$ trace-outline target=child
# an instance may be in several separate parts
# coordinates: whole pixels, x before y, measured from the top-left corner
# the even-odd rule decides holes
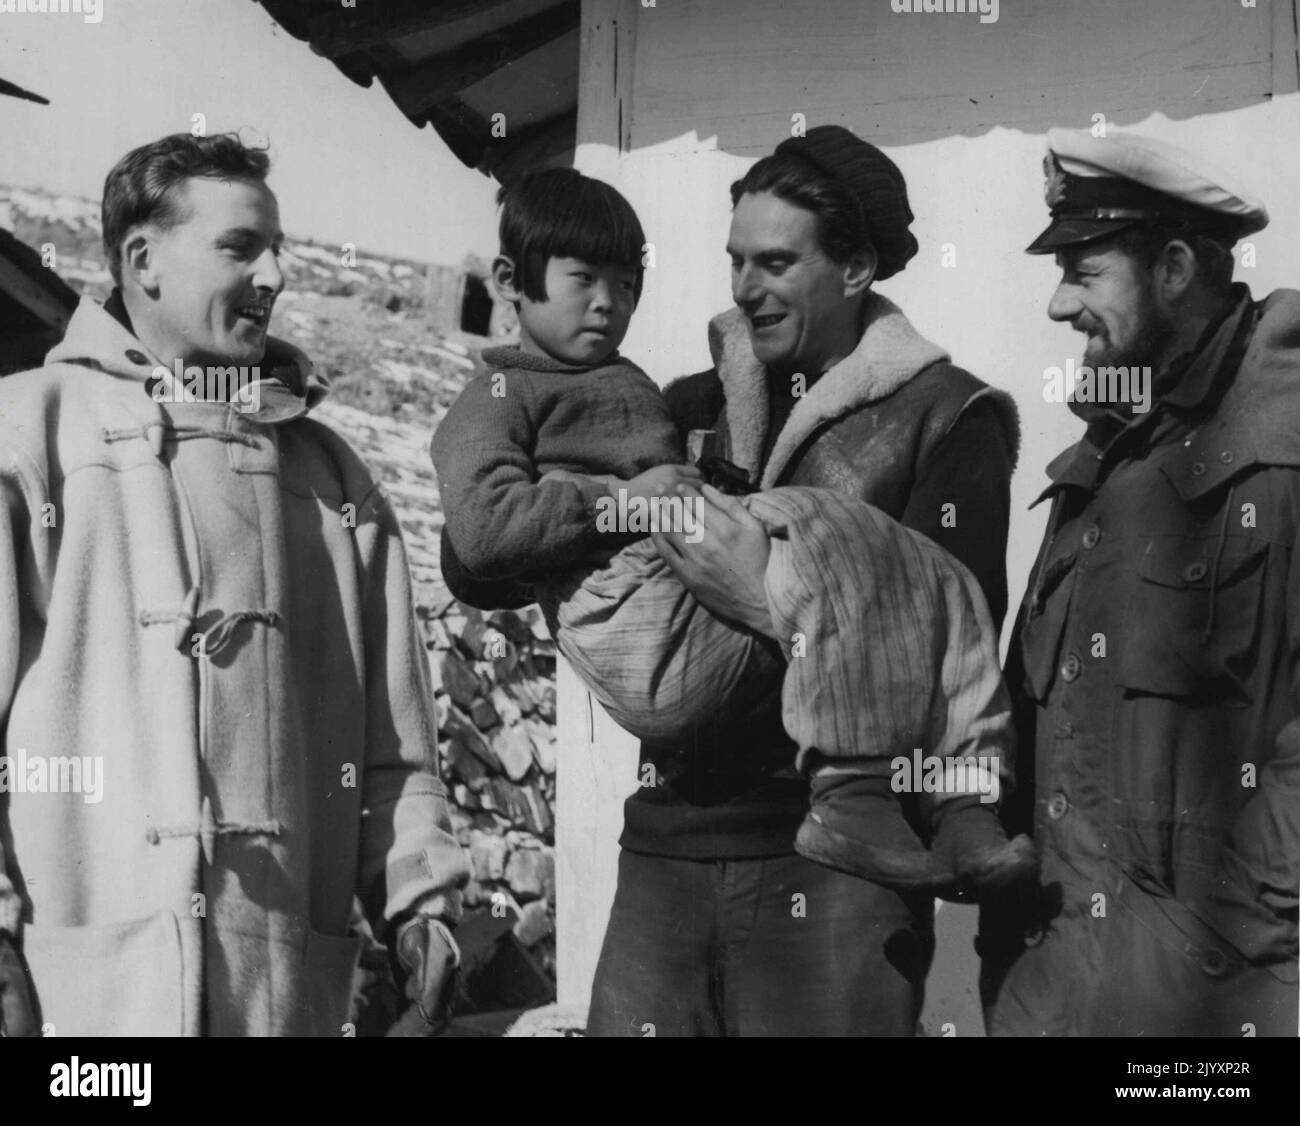
[[[631,206],[612,188],[568,169],[530,173],[501,193],[501,253],[492,266],[495,287],[519,309],[520,345],[483,352],[492,372],[473,380],[440,425],[431,444],[445,511],[444,564],[475,580],[533,582],[558,647],[614,719],[640,738],[664,737],[749,706],[767,679],[756,673],[772,658],[757,637],[714,618],[686,592],[643,533],[601,530],[612,498],[653,500],[700,482],[700,471],[684,464],[681,440],[656,385],[618,351],[641,291],[644,236]],[[771,614],[779,635],[804,638],[784,677],[782,721],[799,748],[797,766],[812,778],[812,807],[795,845],[810,858],[900,888],[958,891],[1002,885],[1032,873],[1035,864],[1027,837],[1008,843],[989,802],[1012,736],[989,614],[972,575],[931,542],[861,502],[822,489],[778,488],[745,499],[774,540],[766,578]],[[945,793],[923,803],[938,831],[928,852],[904,817],[890,769],[895,757],[928,745],[932,755],[971,756],[994,763],[981,792]]]

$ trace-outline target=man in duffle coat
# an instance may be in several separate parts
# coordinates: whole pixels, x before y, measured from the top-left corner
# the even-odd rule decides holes
[[[128,153],[107,177],[104,205],[104,246],[118,287],[104,306],[85,297],[44,367],[0,381],[0,990],[4,1034],[108,1035],[346,1035],[360,938],[348,928],[355,896],[391,946],[411,1003],[393,1031],[426,1035],[443,1028],[457,956],[452,935],[468,865],[450,830],[445,788],[436,775],[436,717],[399,526],[390,504],[353,450],[308,413],[325,392],[303,353],[266,335],[273,306],[285,283],[277,259],[283,238],[266,155],[233,137],[174,135]]]

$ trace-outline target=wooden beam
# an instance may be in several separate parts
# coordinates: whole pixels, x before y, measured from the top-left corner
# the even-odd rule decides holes
[[[417,66],[381,80],[397,105],[409,115],[417,114],[473,85],[477,82],[578,27],[580,12],[580,0],[564,0],[553,8],[484,37],[458,50],[434,57]]]
[[[322,12],[309,16],[311,44],[316,52],[331,59],[383,45],[396,39],[430,30],[497,9],[509,10],[518,0],[439,0],[436,4],[428,0],[388,0],[381,4],[359,0],[355,8],[344,8],[334,0]]]
[[[1271,51],[1271,93],[1274,98],[1297,92],[1300,88],[1300,52],[1298,46],[1300,35],[1298,24],[1297,0],[1274,0]]]
[[[49,99],[24,89],[4,79],[0,79],[0,94],[12,96],[44,105],[50,105]]]
[[[619,154],[629,150],[632,115],[633,68],[636,40],[637,0],[584,0],[579,50],[579,74],[577,140],[579,146],[605,146],[608,153]],[[608,170],[582,169],[606,178]]]
[[[479,168],[486,148],[491,140],[489,122],[479,114],[456,99],[448,99],[429,109],[424,116],[459,160],[469,168]]]
[[[468,166],[497,177],[503,184],[532,168],[548,166],[572,151],[575,143],[577,112],[575,108],[502,138],[492,138],[490,123],[474,110],[455,99],[443,102],[429,111],[427,118],[456,157]]]
[[[493,175],[503,184],[508,184],[527,171],[560,163],[570,164],[575,146],[577,123],[577,108],[523,130],[512,138],[489,141],[478,166],[480,170]]]
[[[72,312],[58,299],[6,258],[0,255],[0,289],[46,324],[61,329],[66,327]]]

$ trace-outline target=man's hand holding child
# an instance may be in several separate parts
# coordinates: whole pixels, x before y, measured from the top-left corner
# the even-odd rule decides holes
[[[659,532],[651,535],[659,554],[696,599],[717,616],[773,639],[777,635],[770,615],[766,593],[765,577],[771,543],[764,527],[739,498],[726,495],[706,483],[700,490],[689,482],[681,487],[682,496],[703,499],[701,522],[706,532],[694,544],[679,532]]]

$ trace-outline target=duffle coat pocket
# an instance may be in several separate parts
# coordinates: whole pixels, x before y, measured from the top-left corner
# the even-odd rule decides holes
[[[183,990],[181,942],[177,918],[170,912],[162,912],[149,917],[105,925],[71,927],[27,925],[23,933],[23,951],[32,979],[43,1025],[53,1025],[51,1035],[72,1034],[89,1037],[114,1036],[182,1036]]]

